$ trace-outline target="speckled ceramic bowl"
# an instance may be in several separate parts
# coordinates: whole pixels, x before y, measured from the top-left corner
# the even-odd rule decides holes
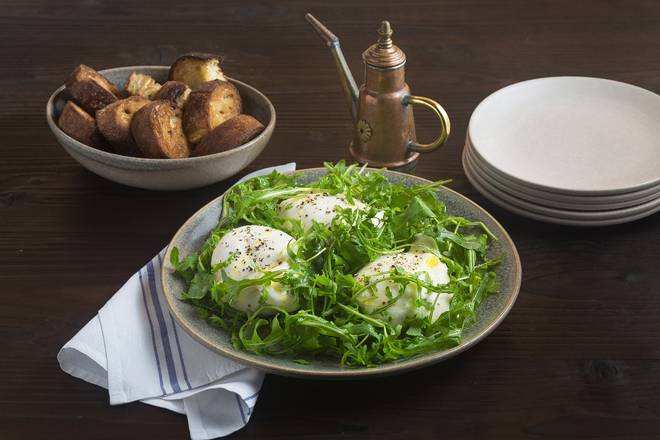
[[[522,271],[516,247],[507,233],[499,223],[481,207],[463,196],[447,188],[439,188],[438,195],[445,203],[450,213],[481,221],[499,238],[491,244],[490,252],[492,256],[501,255],[503,260],[497,271],[501,292],[486,299],[477,310],[477,321],[466,329],[462,342],[459,346],[369,368],[358,368],[342,367],[335,361],[327,359],[318,359],[307,365],[301,365],[288,358],[258,355],[236,350],[232,347],[229,335],[224,331],[210,326],[203,320],[198,318],[194,308],[178,298],[185,287],[183,281],[176,276],[170,261],[170,253],[175,246],[183,257],[199,249],[216,225],[221,214],[222,196],[209,203],[198,211],[178,230],[167,249],[162,270],[162,283],[169,309],[180,325],[194,338],[207,347],[239,362],[271,373],[290,376],[317,378],[355,378],[388,375],[422,367],[450,358],[470,348],[487,336],[501,323],[513,305],[519,292]],[[371,172],[383,172],[391,182],[409,185],[429,183],[426,179],[396,172],[371,170]],[[317,168],[294,172],[301,182],[314,181],[327,172],[324,168]]]
[[[232,176],[242,170],[260,154],[269,141],[274,129],[276,120],[275,109],[267,97],[250,85],[228,78],[239,89],[245,113],[253,116],[265,125],[265,130],[249,142],[231,150],[206,156],[177,159],[153,159],[129,157],[103,151],[86,145],[70,137],[59,128],[56,122],[66,102],[70,98],[63,85],[51,95],[47,104],[46,113],[48,123],[57,140],[72,157],[87,169],[107,179],[126,185],[140,188],[158,190],[179,190],[195,188],[215,183]],[[166,82],[169,66],[128,66],[99,71],[104,76],[121,90],[130,73],[135,71],[153,76],[158,82]]]

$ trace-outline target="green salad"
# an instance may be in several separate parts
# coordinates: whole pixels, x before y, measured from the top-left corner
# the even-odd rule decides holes
[[[295,175],[274,173],[237,184],[225,194],[220,221],[198,253],[180,257],[176,247],[171,254],[171,262],[186,284],[183,300],[195,306],[207,322],[230,333],[235,348],[256,354],[286,356],[304,364],[322,356],[349,366],[372,366],[458,345],[463,331],[476,318],[475,310],[482,300],[498,290],[495,271],[499,259],[487,256],[489,241],[496,239],[483,223],[449,214],[437,191],[445,182],[440,181],[411,187],[390,183],[383,174],[340,162],[326,165],[328,173],[312,183],[300,184]]]

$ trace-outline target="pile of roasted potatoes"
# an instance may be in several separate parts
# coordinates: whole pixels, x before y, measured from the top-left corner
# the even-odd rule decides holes
[[[77,66],[64,83],[71,97],[63,109],[57,123],[65,133],[86,145],[123,155],[148,158],[182,158],[207,155],[224,151],[240,146],[258,135],[265,128],[256,118],[242,113],[242,101],[238,90],[231,82],[227,81],[220,67],[221,57],[212,54],[191,53],[179,57],[171,66],[167,83],[160,84],[151,76],[136,72],[131,73],[121,91],[95,70],[85,65]]]

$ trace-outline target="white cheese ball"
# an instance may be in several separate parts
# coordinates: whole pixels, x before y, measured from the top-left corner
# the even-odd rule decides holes
[[[267,271],[285,270],[289,268],[287,246],[294,239],[284,232],[270,227],[255,225],[248,225],[233,229],[225,234],[215,248],[211,260],[213,265],[229,261],[227,266],[216,272],[216,279],[222,282],[222,270],[230,279],[241,280],[260,278]],[[231,301],[230,306],[238,310],[249,313],[253,312],[261,306],[259,301],[263,291],[266,296],[264,304],[280,307],[288,311],[293,311],[299,307],[296,298],[280,283],[272,281],[269,285],[250,286],[243,289]]]
[[[435,286],[442,286],[449,282],[448,270],[446,265],[433,253],[418,251],[384,255],[378,258],[361,269],[356,276],[357,281],[364,284],[375,283],[373,287],[365,290],[358,295],[357,300],[361,307],[366,313],[373,314],[379,309],[385,306],[394,298],[399,297],[392,305],[375,315],[377,317],[393,325],[397,325],[403,323],[405,319],[417,316],[424,316],[423,306],[417,306],[416,301],[419,297],[433,307],[431,319],[434,323],[442,314],[448,310],[452,295],[447,293],[430,292],[425,288],[419,289],[417,285],[412,283],[406,285],[404,292],[400,292],[400,284],[391,280],[383,279],[388,277],[387,272],[392,272],[397,266],[412,275],[416,275],[419,279]]]
[[[352,204],[348,202],[344,196],[340,195],[330,195],[320,192],[318,193],[308,193],[284,200],[279,204],[280,216],[284,219],[291,219],[300,220],[305,231],[311,228],[314,221],[325,225],[329,225],[337,214],[338,208],[346,209],[347,208],[363,210],[367,208],[367,205],[360,201],[354,199]]]

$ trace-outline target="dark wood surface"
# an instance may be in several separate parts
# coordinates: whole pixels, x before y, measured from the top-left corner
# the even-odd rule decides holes
[[[360,52],[373,42],[379,19],[392,20],[396,42],[408,54],[407,79],[414,93],[437,98],[451,115],[454,131],[445,148],[421,159],[417,175],[432,179],[453,178],[450,186],[486,207],[510,232],[521,254],[524,273],[521,295],[507,319],[489,338],[459,357],[430,368],[388,379],[350,382],[303,381],[268,375],[251,423],[230,438],[461,439],[660,439],[660,214],[623,226],[588,229],[551,226],[517,217],[487,202],[467,182],[459,161],[468,117],[480,100],[502,86],[533,77],[557,75],[607,76],[660,92],[660,3],[656,1],[549,1],[249,2],[245,1],[161,2],[2,0],[0,7],[0,286],[0,439],[187,438],[185,417],[139,403],[110,408],[106,391],[64,374],[55,359],[58,349],[86,323],[126,279],[166,244],[179,225],[200,206],[220,193],[235,180],[187,192],[150,192],[119,186],[84,170],[60,148],[46,126],[44,110],[47,98],[76,64],[83,62],[97,68],[139,64],[169,64],[179,53],[195,50],[225,54],[225,71],[263,90],[275,104],[279,120],[270,145],[246,171],[295,160],[301,169],[346,157],[351,124],[330,56],[303,18],[304,11],[312,11],[340,37],[350,65],[361,81]],[[419,111],[418,131],[423,140],[435,133],[434,120]]]

